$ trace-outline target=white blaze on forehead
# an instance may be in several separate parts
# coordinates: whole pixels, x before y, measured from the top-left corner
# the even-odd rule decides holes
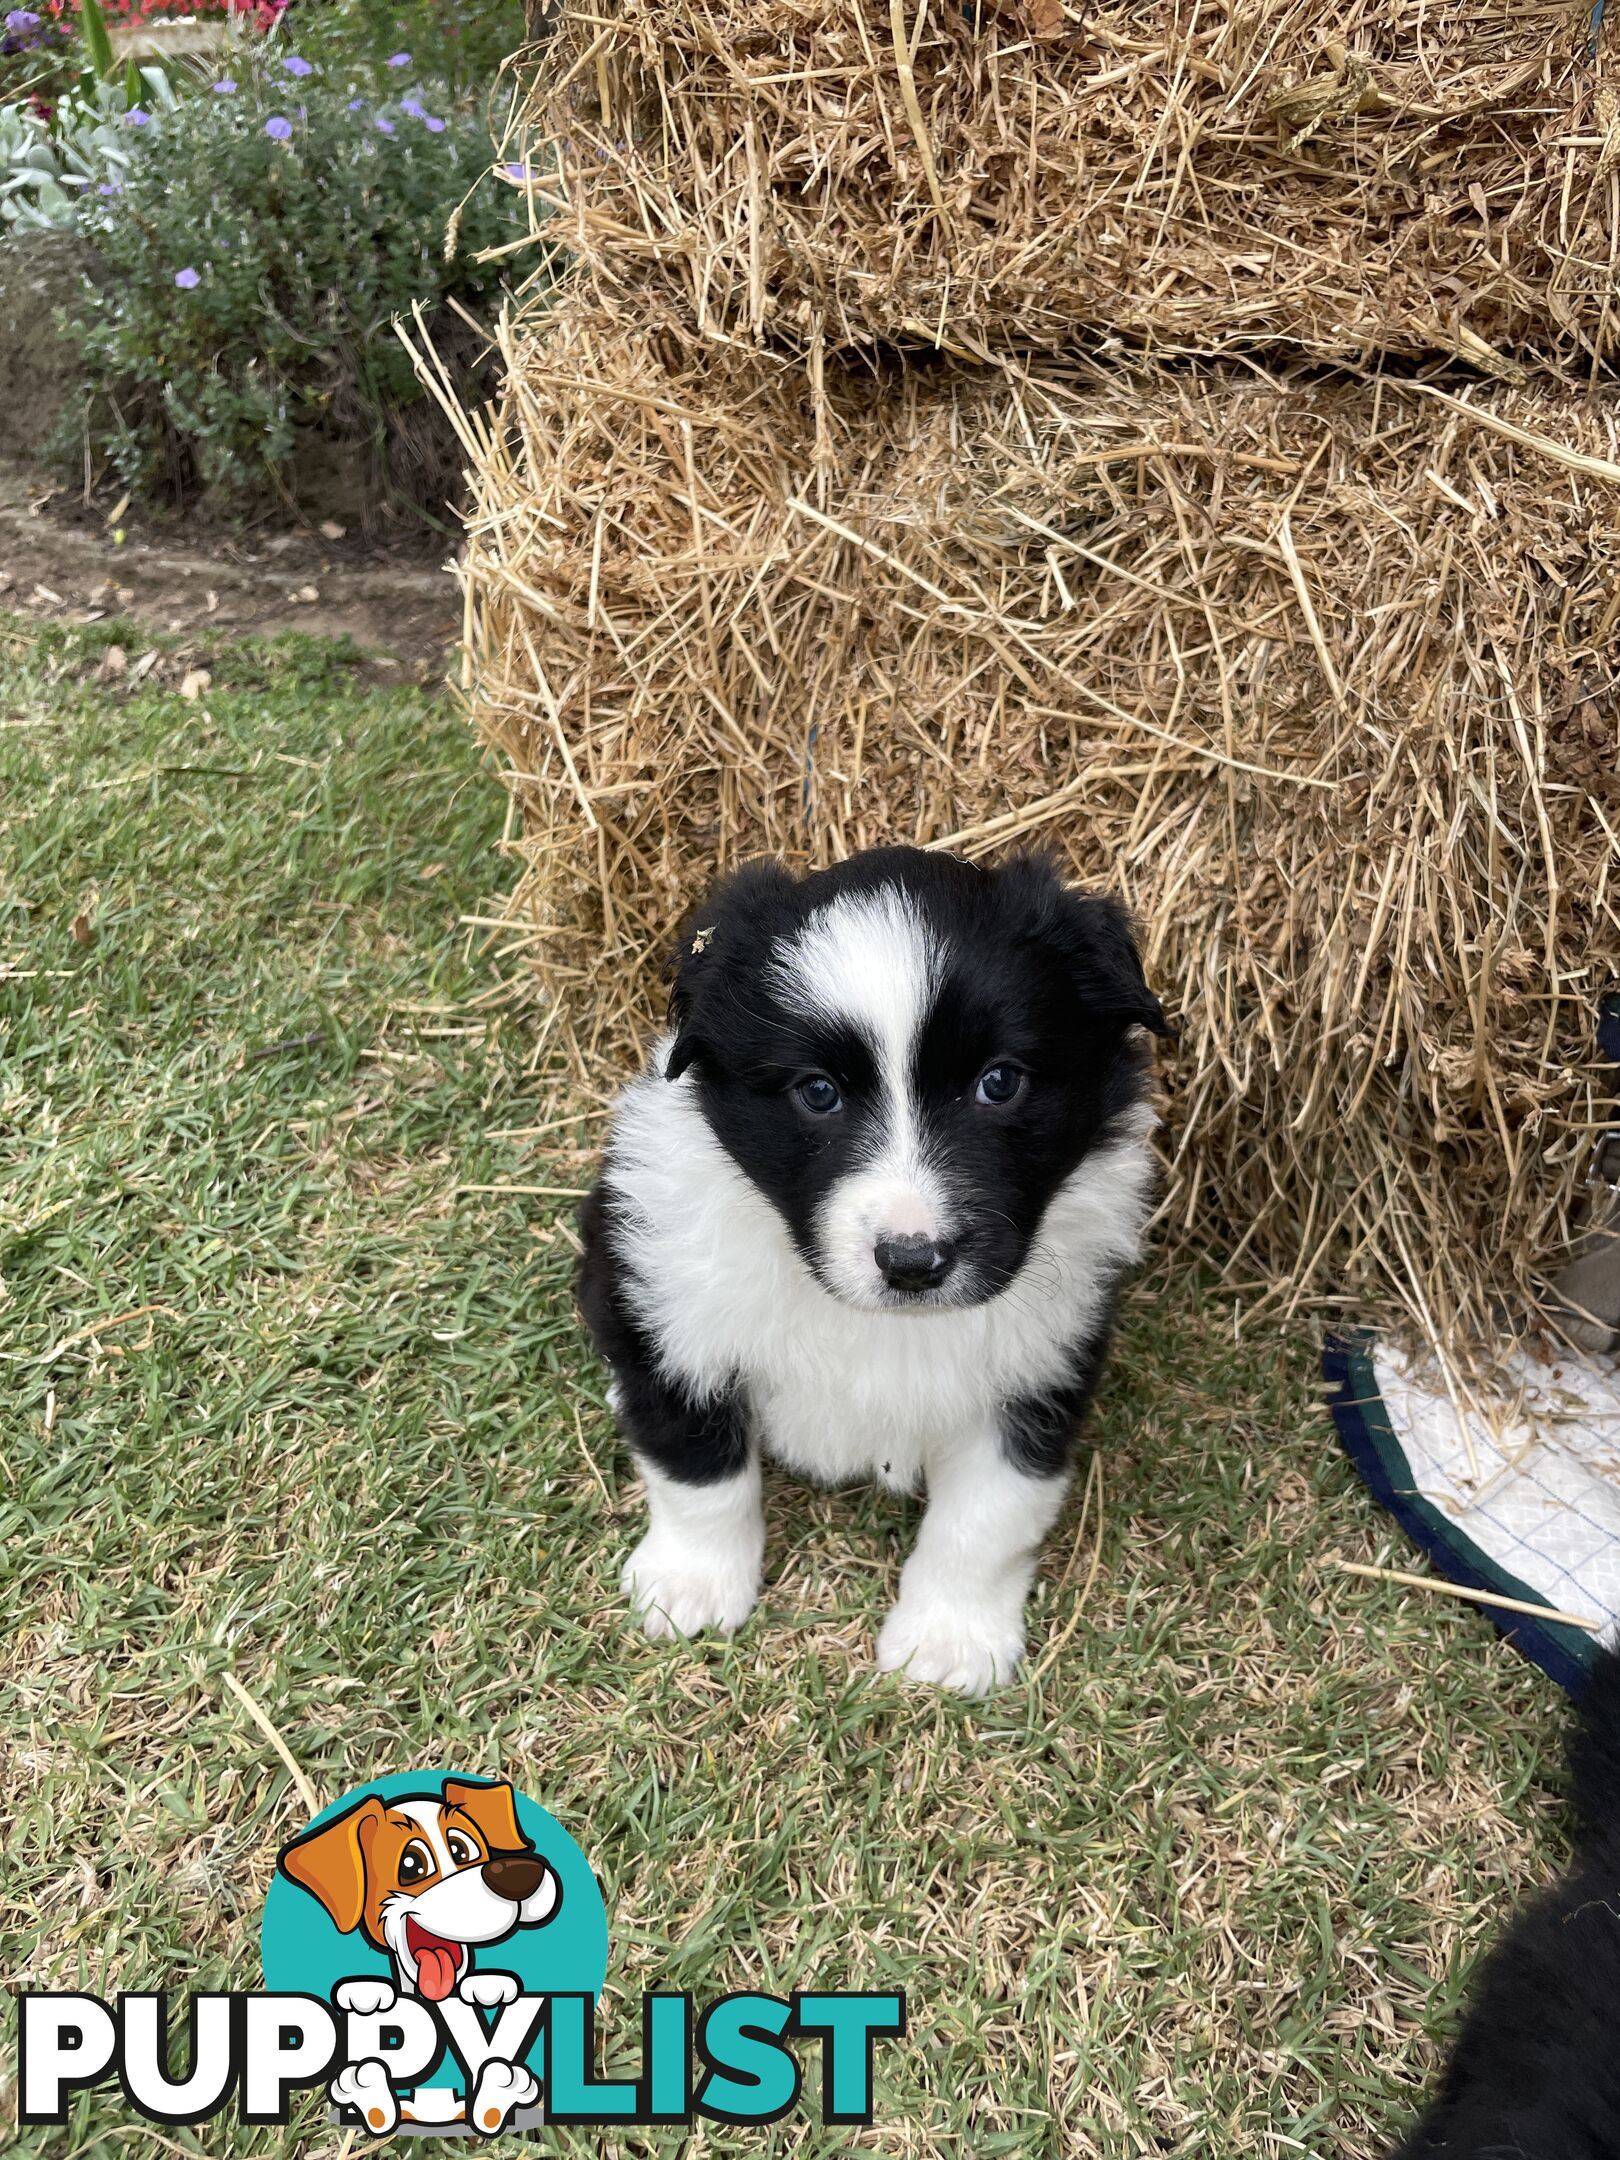
[[[909,897],[897,887],[839,897],[812,915],[802,930],[778,952],[772,971],[775,986],[791,1008],[806,1015],[856,1027],[872,1046],[886,1092],[906,1093],[913,1055],[942,969],[943,955],[935,936]]]
[[[880,1302],[884,1287],[874,1260],[874,1245],[884,1236],[948,1237],[945,1197],[930,1163],[912,1086],[916,1051],[944,968],[944,948],[909,896],[894,887],[842,896],[816,912],[796,936],[780,948],[771,970],[772,985],[793,1012],[858,1032],[873,1052],[881,1098],[874,1145],[863,1161],[831,1189],[822,1205],[817,1227],[825,1273],[835,1290],[859,1303]]]
[[[419,1825],[440,1871],[449,1872],[459,1865],[451,1857],[442,1829],[442,1803],[432,1800],[404,1800],[392,1804],[394,1812],[405,1815]]]

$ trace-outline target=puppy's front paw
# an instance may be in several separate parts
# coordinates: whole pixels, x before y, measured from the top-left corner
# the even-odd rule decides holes
[[[532,2105],[539,2097],[539,2083],[526,2067],[495,2058],[486,2062],[479,2076],[468,2110],[468,2120],[480,2136],[493,2136],[501,2130],[516,2109]]]
[[[378,2060],[371,2059],[343,2067],[329,2085],[329,2099],[340,2109],[354,2109],[372,2135],[385,2135],[397,2126],[398,2112],[395,2096],[383,2064]]]
[[[515,2000],[520,1992],[519,1982],[513,1974],[499,1971],[475,1972],[467,1975],[459,1984],[457,1993],[461,2001],[481,2007],[501,2007]]]
[[[876,1663],[884,1671],[902,1671],[912,1681],[941,1686],[971,1697],[983,1696],[1014,1675],[1025,1648],[1021,1614],[966,1600],[903,1593],[879,1632]]]
[[[762,1553],[734,1548],[706,1552],[686,1542],[673,1540],[655,1530],[648,1533],[626,1562],[621,1583],[649,1637],[692,1636],[707,1628],[729,1636],[745,1622],[758,1599]]]
[[[341,1981],[333,1996],[334,2005],[341,2011],[361,2015],[383,2015],[394,2007],[397,1998],[392,1984],[384,1979],[361,1978]]]

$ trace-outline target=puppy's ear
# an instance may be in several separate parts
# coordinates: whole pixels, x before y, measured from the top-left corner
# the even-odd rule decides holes
[[[796,884],[778,860],[767,858],[752,862],[716,884],[682,924],[673,958],[669,1018],[675,1035],[664,1077],[674,1082],[693,1064],[713,1055],[726,1034],[728,1007],[744,996],[743,986],[749,967],[759,964],[778,928],[785,926]]]
[[[368,1796],[340,1816],[304,1834],[282,1850],[277,1864],[292,1881],[316,1896],[341,1934],[358,1928],[364,1911],[366,1883],[365,1841],[385,1815],[384,1805],[374,1796]]]
[[[1091,1019],[1122,1034],[1131,1025],[1141,1025],[1162,1038],[1172,1034],[1160,1002],[1147,985],[1127,912],[1117,902],[1105,896],[1073,893],[1065,889],[1055,865],[1045,857],[1020,857],[1009,863],[1003,872],[1028,910],[1032,936],[1062,957],[1080,1001]]]
[[[529,1851],[530,1843],[517,1821],[513,1790],[509,1783],[499,1782],[485,1784],[447,1777],[443,1787],[444,1806],[468,1817],[479,1832],[489,1854]]]

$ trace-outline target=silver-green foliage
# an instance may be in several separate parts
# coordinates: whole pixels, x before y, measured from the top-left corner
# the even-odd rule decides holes
[[[126,82],[99,82],[87,77],[81,87],[64,98],[49,119],[28,103],[0,104],[0,217],[11,231],[73,230],[79,223],[85,197],[98,187],[118,185],[137,145]],[[169,113],[179,104],[175,89],[162,69],[151,67],[140,70],[141,109]]]

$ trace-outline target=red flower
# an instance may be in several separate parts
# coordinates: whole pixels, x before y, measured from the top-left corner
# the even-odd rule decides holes
[[[111,25],[122,26],[143,23],[154,17],[174,19],[224,15],[231,12],[231,0],[104,0],[104,14]],[[40,11],[58,23],[76,18],[80,12],[80,0],[40,0]],[[253,0],[250,13],[257,28],[269,27],[288,0],[279,0],[279,5],[267,5],[267,0]],[[238,0],[237,13],[248,12]]]

